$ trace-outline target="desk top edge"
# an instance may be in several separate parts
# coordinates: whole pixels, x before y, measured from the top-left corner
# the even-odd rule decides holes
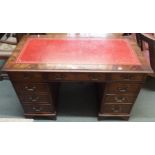
[[[57,71],[67,72],[69,69],[71,73],[72,72],[90,72],[88,71],[95,72],[127,72],[152,73],[152,69],[150,67],[146,62],[138,46],[137,46],[134,38],[129,36],[130,37],[124,37],[120,34],[106,34],[102,36],[90,36],[87,34],[86,36],[82,35],[82,36],[78,34],[74,36],[73,35],[63,34],[53,34],[49,35],[35,35],[27,36],[23,37],[23,38],[17,46],[11,56],[5,64],[2,70],[5,71],[11,72],[12,71],[30,71],[45,72],[43,71],[52,72],[59,72]],[[137,55],[142,65],[140,66],[134,66],[128,65],[130,66],[118,65],[94,65],[92,69],[92,66],[87,65],[83,66],[82,65],[78,66],[77,65],[75,69],[71,69],[65,65],[63,69],[57,68],[56,67],[56,66],[41,64],[15,64],[15,60],[16,60],[21,49],[28,38],[42,38],[61,39],[85,39],[83,38],[90,39],[127,39],[130,43]],[[122,70],[118,70],[118,68],[123,68]]]

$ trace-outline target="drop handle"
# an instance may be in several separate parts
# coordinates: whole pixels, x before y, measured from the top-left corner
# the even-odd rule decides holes
[[[99,80],[97,78],[93,78],[90,80],[97,81]]]
[[[33,91],[37,88],[35,86],[31,87],[25,86],[25,89],[28,91]]]
[[[30,79],[30,76],[25,74],[24,77],[25,81],[26,80]]]
[[[132,76],[133,75],[122,75],[122,78],[125,80],[131,80]]]
[[[121,111],[121,107],[120,106],[118,107],[113,106],[112,109],[113,112],[117,112],[116,113]]]
[[[54,79],[58,80],[62,80],[66,77],[63,75],[58,75],[54,77],[56,78]]]
[[[98,81],[99,80],[97,76],[93,75],[89,75],[89,77],[90,77],[92,81]]]
[[[116,102],[121,103],[125,101],[127,99],[125,97],[119,96],[121,97],[116,97],[114,98]]]
[[[31,97],[33,96],[29,97],[29,98],[32,102],[36,102],[39,98],[38,96],[36,97]]]
[[[126,87],[122,88],[118,88],[118,91],[121,92],[127,92],[128,88]]]
[[[33,107],[33,110],[37,112],[40,112],[42,110],[39,106],[39,108]]]
[[[62,80],[64,78],[60,77],[57,77],[54,79],[58,80]]]

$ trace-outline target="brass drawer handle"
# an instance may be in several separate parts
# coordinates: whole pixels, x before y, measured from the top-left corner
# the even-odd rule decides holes
[[[56,75],[55,78],[55,80],[62,80],[66,77],[63,75]]]
[[[122,92],[127,92],[128,90],[128,88],[126,87],[122,88],[118,88],[118,91],[124,93]]]
[[[35,86],[31,87],[25,86],[25,89],[28,91],[35,91],[36,87]]]
[[[23,78],[26,80],[30,79],[30,76],[26,74],[25,73]]]
[[[116,97],[114,98],[116,102],[121,103],[125,101],[127,99],[125,97],[119,96],[120,97]]]
[[[40,112],[42,110],[41,107],[36,108],[38,107],[33,107],[33,110],[36,112]]]
[[[89,78],[93,81],[98,81],[99,80],[97,76],[95,75],[89,75]]]
[[[131,80],[132,79],[132,75],[122,75],[122,78],[125,80]]]
[[[121,106],[119,106],[117,107],[113,105],[111,109],[113,113],[114,111],[116,113],[121,112]]]
[[[39,99],[38,95],[37,97],[31,96],[29,98],[30,101],[35,102]]]

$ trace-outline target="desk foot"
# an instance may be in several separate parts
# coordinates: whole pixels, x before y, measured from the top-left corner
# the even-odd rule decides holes
[[[56,120],[56,113],[52,114],[25,114],[23,115],[27,118],[40,119],[45,119]]]
[[[127,119],[128,121],[130,116],[128,115],[112,115],[108,114],[110,115],[106,114],[103,114],[99,113],[98,118],[99,122],[101,120],[109,120],[107,119],[112,120],[118,120],[122,119],[127,121]]]

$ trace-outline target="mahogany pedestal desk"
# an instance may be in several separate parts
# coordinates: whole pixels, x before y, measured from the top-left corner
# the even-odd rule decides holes
[[[132,107],[148,73],[152,73],[152,70],[145,60],[138,47],[134,38],[129,36],[125,38],[120,34],[104,34],[100,36],[80,34],[50,34],[52,35],[32,36],[26,36],[22,39],[13,53],[3,68],[3,71],[7,72],[18,96],[23,107],[26,117],[35,117],[39,116],[48,117],[55,120],[57,111],[56,108],[60,82],[75,82],[79,81],[96,83],[98,87],[99,101],[100,107],[98,111],[98,118],[101,119],[108,117],[116,117],[125,119],[129,118]]]

